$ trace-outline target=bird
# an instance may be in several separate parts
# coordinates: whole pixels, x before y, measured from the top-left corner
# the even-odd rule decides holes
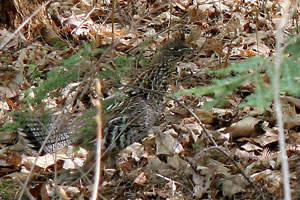
[[[40,155],[44,155],[55,152],[59,150],[76,142],[77,138],[73,137],[77,132],[80,125],[77,123],[81,122],[74,117],[70,117],[66,115],[55,114],[53,115],[39,115],[28,112],[26,113],[18,113],[14,116],[19,123],[18,134],[25,140],[27,145],[32,149],[34,154],[40,153]]]
[[[31,113],[18,113],[17,120],[20,125],[18,129],[19,134],[26,142],[28,146],[33,150],[35,154],[39,152],[42,155],[56,152],[56,151],[72,144],[80,144],[85,137],[85,133],[80,132],[79,129],[84,128],[86,124],[82,116],[78,116],[65,114],[39,115]],[[129,98],[126,103],[121,102],[113,108],[109,109],[108,113],[105,114],[103,134],[104,136],[102,146],[104,151],[113,150],[120,150],[133,143],[141,141],[149,129],[153,126],[159,115],[160,111],[158,105],[154,102],[145,100],[139,96]]]
[[[104,121],[103,138],[102,146],[104,154],[114,151],[118,151],[126,147],[135,142],[140,142],[147,134],[156,122],[161,112],[162,99],[157,94],[150,92],[153,90],[159,90],[166,93],[166,85],[164,81],[167,79],[171,71],[168,63],[182,56],[184,52],[188,51],[191,49],[186,43],[183,36],[181,36],[167,42],[153,58],[151,63],[147,70],[137,79],[130,83],[133,88],[141,89],[133,95],[128,95],[113,106],[105,111],[107,117]],[[42,120],[42,117],[31,113],[30,115],[20,120],[21,124],[18,130],[19,135],[27,141],[29,147],[42,155],[55,152],[60,149],[70,145],[78,143],[84,138],[84,134],[79,134],[79,129],[84,127],[84,123],[79,118],[72,115],[56,114],[50,114],[47,120]],[[95,146],[93,143],[91,146]]]

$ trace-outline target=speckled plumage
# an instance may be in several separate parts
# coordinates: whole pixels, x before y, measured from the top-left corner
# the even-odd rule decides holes
[[[137,79],[131,83],[134,87],[139,88],[137,94],[126,98],[121,101],[107,112],[108,117],[110,118],[105,121],[103,133],[104,133],[103,143],[102,145],[105,153],[113,150],[120,150],[135,142],[140,142],[143,137],[147,134],[158,118],[162,100],[161,96],[150,92],[150,90],[159,90],[163,92],[166,91],[167,85],[165,81],[173,70],[169,70],[168,62],[183,55],[183,52],[188,48],[183,38],[178,38],[166,43],[159,52],[153,59],[153,61],[147,70]],[[38,151],[41,147],[46,138],[49,133],[51,134],[44,148],[41,152],[43,154],[51,153],[66,146],[77,142],[74,135],[78,134],[78,129],[83,125],[76,117],[63,117],[66,119],[61,119],[62,115],[51,115],[50,119],[50,123],[46,126],[37,118],[24,121],[25,125],[18,131],[29,143],[32,148]],[[159,65],[157,59],[161,60]]]

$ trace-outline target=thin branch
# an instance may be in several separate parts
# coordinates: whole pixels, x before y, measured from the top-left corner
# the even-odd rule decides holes
[[[48,0],[46,3],[42,4],[43,5],[36,10],[26,19],[25,20],[25,21],[21,23],[23,24],[20,24],[16,30],[4,40],[5,41],[0,44],[0,50],[1,50],[16,36],[27,23],[43,9],[53,0]]]
[[[102,119],[102,104],[101,100],[102,96],[101,88],[101,84],[99,80],[96,80],[96,90],[98,97],[97,102],[96,100],[97,113],[96,117],[97,129],[97,143],[96,156],[96,160],[95,175],[93,187],[92,194],[90,198],[91,200],[95,200],[97,199],[98,189],[101,178],[101,159],[102,151],[101,153],[102,135],[103,126]],[[99,194],[100,192],[100,187],[99,189]]]
[[[284,195],[284,200],[291,200],[291,195],[289,179],[289,171],[288,158],[286,153],[284,132],[282,111],[280,99],[280,82],[281,70],[282,54],[283,48],[282,43],[284,40],[284,30],[287,26],[288,22],[295,10],[297,6],[299,1],[296,1],[295,5],[290,15],[289,14],[289,10],[290,6],[286,6],[283,11],[284,11],[281,19],[277,25],[276,40],[276,49],[274,69],[274,78],[273,82],[274,92],[274,105],[276,113],[276,117],[279,131],[278,137],[280,150],[281,154],[282,168],[283,179]],[[289,5],[291,4],[286,4]]]

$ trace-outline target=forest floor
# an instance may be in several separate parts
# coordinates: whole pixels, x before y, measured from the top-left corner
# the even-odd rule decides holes
[[[34,0],[30,3],[13,1],[1,4],[0,49],[1,54],[0,63],[0,124],[4,124],[11,118],[8,113],[26,108],[37,109],[34,105],[28,102],[29,97],[38,95],[35,90],[42,82],[50,77],[49,73],[67,65],[78,66],[78,79],[61,87],[45,88],[54,96],[49,95],[40,99],[37,112],[47,109],[73,108],[74,94],[77,99],[76,105],[83,111],[89,106],[78,92],[92,99],[96,93],[93,84],[97,74],[102,79],[103,93],[107,98],[115,92],[111,88],[111,80],[96,73],[108,65],[124,85],[135,73],[134,68],[124,72],[122,67],[133,60],[139,65],[153,59],[167,41],[174,40],[179,33],[185,35],[185,42],[193,49],[172,65],[177,73],[168,80],[167,91],[171,94],[193,88],[210,86],[217,77],[210,71],[228,68],[234,63],[240,63],[252,57],[260,56],[272,63],[276,52],[276,25],[282,18],[284,8],[293,8],[292,2],[284,4],[288,1],[179,1],[175,0],[165,1],[115,1],[115,5],[107,1],[98,1],[93,8],[92,1],[52,1],[37,13],[33,12],[43,6],[38,0]],[[134,143],[119,153],[118,159],[113,167],[103,161],[102,178],[99,191],[102,199],[283,199],[283,185],[277,126],[273,100],[262,110],[250,105],[241,106],[247,97],[255,92],[255,84],[249,81],[244,83],[233,92],[227,95],[225,105],[214,105],[208,109],[202,107],[213,100],[217,95],[177,95],[170,98],[165,97],[159,121],[142,143]],[[84,174],[80,167],[86,159],[87,152],[83,147],[73,153],[72,147],[65,151],[38,157],[28,153],[24,154],[15,132],[2,129],[0,133],[1,152],[0,157],[0,199],[88,199],[92,191],[93,176]],[[300,99],[286,93],[281,95],[291,189],[293,199],[300,199]],[[299,6],[291,17],[285,30],[286,37],[295,35],[294,30],[299,24]],[[25,23],[17,34],[13,34],[23,21],[33,13],[30,20]],[[266,72],[260,72],[266,85],[270,83],[270,78]],[[33,165],[35,165],[28,185],[24,184]],[[2,46],[8,37],[12,37],[4,47]],[[86,47],[88,41],[94,44]],[[19,197],[23,189],[24,197]],[[91,53],[100,49],[98,54]],[[229,76],[239,76],[233,73]]]

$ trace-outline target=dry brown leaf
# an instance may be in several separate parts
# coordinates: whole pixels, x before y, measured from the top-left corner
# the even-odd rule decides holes
[[[246,117],[240,121],[231,125],[230,127],[226,128],[224,132],[228,132],[230,133],[232,138],[234,139],[242,137],[254,137],[262,133],[263,132],[262,127],[262,125],[263,121],[252,117]]]
[[[144,146],[139,143],[133,143],[133,144],[127,147],[119,153],[120,157],[124,159],[131,157],[132,158],[136,161],[138,162],[141,158],[147,156],[145,151]]]
[[[235,194],[238,193],[246,191],[246,188],[248,184],[239,176],[233,175],[235,176],[228,176],[224,179],[220,181],[222,184],[222,191],[224,195],[224,196],[231,197]]]
[[[13,98],[17,96],[19,92],[19,87],[23,81],[23,74],[19,71],[13,68],[9,68],[1,67],[0,70],[0,94],[2,94],[5,98],[9,98],[5,100],[7,101],[10,98]],[[12,103],[9,104],[9,105],[14,107]]]
[[[77,166],[83,166],[83,164],[86,159],[87,154],[85,149],[81,148],[76,152],[73,151],[73,147],[69,145],[68,149],[69,148],[68,150],[64,149],[60,150],[61,151],[56,152],[56,155],[52,154],[48,154],[43,156],[39,156],[38,158],[35,166],[44,169],[44,170],[50,167],[50,168],[59,161],[59,160],[64,162],[62,162],[62,168],[66,167],[66,169],[74,169],[79,167]],[[22,162],[29,170],[32,165],[33,165],[36,158],[37,157],[28,156],[23,158]]]
[[[253,138],[253,141],[258,144],[262,147],[266,147],[278,142],[278,137],[277,133],[274,133],[274,131],[267,130],[266,133],[255,138]]]
[[[292,104],[295,106],[300,109],[300,99],[298,98],[296,98],[288,96],[281,96],[280,98],[283,104],[291,103]]]
[[[143,185],[147,182],[148,178],[146,173],[143,172],[137,177],[136,178],[134,181],[135,184],[139,185]]]
[[[270,193],[274,194],[278,194],[279,196],[278,191],[280,190],[282,183],[282,176],[280,172],[281,171],[273,171],[269,169],[263,171],[262,172],[256,173],[250,176],[252,177],[255,182],[265,182],[265,189],[267,189]]]
[[[156,138],[156,155],[168,155],[179,154],[183,152],[184,150],[182,146],[177,139],[172,136],[171,135],[172,130],[169,130],[164,132],[160,131],[159,132]]]
[[[183,119],[180,125],[183,130],[187,130],[188,134],[184,134],[184,133],[181,134],[181,138],[183,138],[186,140],[181,141],[185,146],[189,144],[190,142],[194,142],[193,143],[198,141],[203,129],[199,124],[194,117],[190,117],[192,118],[187,118]],[[190,140],[190,136],[192,137],[193,141]]]
[[[297,114],[295,105],[294,105],[287,103],[283,103],[282,106],[283,118],[284,124],[284,128],[287,129],[291,129],[300,125],[300,114]],[[288,100],[284,101],[287,102],[287,101]],[[296,102],[295,100],[294,102]]]
[[[180,21],[180,18],[176,16],[169,13],[169,12],[165,12],[161,14],[153,19],[152,24],[154,21],[154,24],[165,24],[169,22],[169,20],[173,19],[171,20],[174,21]]]
[[[254,144],[252,144],[248,142],[248,143],[245,144],[240,147],[244,149],[247,151],[260,151],[264,150],[260,147]]]
[[[67,186],[60,186],[59,189],[63,188],[62,189],[66,192],[65,193],[70,195],[68,196],[74,196],[72,197],[79,195],[81,192],[80,187],[74,187],[69,185]]]
[[[225,56],[224,55],[223,51],[223,47],[224,45],[222,41],[214,38],[211,38],[206,40],[206,44],[204,48],[203,49],[204,53],[205,51],[206,56],[210,56],[214,53],[221,57]]]
[[[169,176],[167,175],[173,174],[173,170],[171,170],[171,168],[165,163],[161,161],[158,157],[154,156],[149,156],[148,159],[148,166],[147,170],[149,170],[149,171],[148,175],[150,173],[154,175],[153,172],[157,172],[164,175]]]
[[[21,166],[21,156],[14,152],[10,151],[7,149],[2,149],[0,153],[0,175],[2,176],[7,174],[10,173],[17,171]]]
[[[296,114],[298,115],[288,116],[284,116],[284,128],[286,129],[290,129],[300,126],[300,114]]]
[[[180,9],[185,10],[187,10],[185,9],[189,6],[190,2],[189,0],[175,0],[174,4],[180,8]]]
[[[201,121],[201,122],[205,124],[209,124],[214,122],[215,118],[211,110],[203,109],[198,109],[194,111],[194,112]]]
[[[202,175],[201,176],[197,174],[193,174],[193,178],[192,179],[195,185],[193,189],[194,193],[195,196],[199,198],[203,197],[203,196],[208,190],[211,185],[212,181],[212,176],[213,178],[215,174],[215,170],[214,167],[213,167],[206,170],[204,171],[207,173],[202,173]]]
[[[165,119],[168,123],[172,124],[175,124],[180,122],[184,116],[183,116],[179,114],[174,113],[173,114],[172,109],[168,110],[165,112],[164,120]]]
[[[249,50],[243,50],[243,49],[238,52],[240,52],[240,56],[243,58],[249,58],[250,57],[257,56],[257,53],[253,51],[248,49]]]
[[[234,153],[234,155],[241,159],[243,159],[245,161],[246,159],[255,158],[255,156],[251,153],[243,150],[237,149],[236,150]]]
[[[185,175],[189,176],[193,174],[194,174],[194,170],[192,169],[190,164],[181,158],[177,155],[173,155],[175,156],[169,156],[167,160],[167,164],[173,168],[173,169],[177,170],[181,173]]]
[[[4,132],[0,132],[0,142],[1,144],[12,143],[14,139],[15,140],[16,139],[16,135],[12,132],[8,132],[2,131]],[[2,148],[0,152],[1,155],[5,150]],[[24,146],[23,144],[20,145],[23,146],[21,149],[20,147],[20,150],[24,150]],[[8,147],[8,149],[13,150],[15,149],[12,148],[10,147],[12,146]],[[16,149],[17,151],[18,149],[18,148]]]
[[[267,56],[271,55],[272,50],[266,45],[264,43],[260,42],[260,43],[257,44],[259,45],[254,44],[254,45],[249,46],[249,51],[252,51],[253,52],[252,56],[255,56],[256,54],[264,56],[268,57]],[[254,53],[257,52],[259,53]]]
[[[228,119],[232,118],[232,117],[234,114],[233,110],[231,109],[213,108],[212,107],[213,114],[217,116],[219,118],[224,119]]]
[[[27,173],[21,172],[12,172],[14,173],[10,173],[4,176],[3,178],[8,178],[20,180],[22,182],[24,182],[26,179],[28,175]]]

